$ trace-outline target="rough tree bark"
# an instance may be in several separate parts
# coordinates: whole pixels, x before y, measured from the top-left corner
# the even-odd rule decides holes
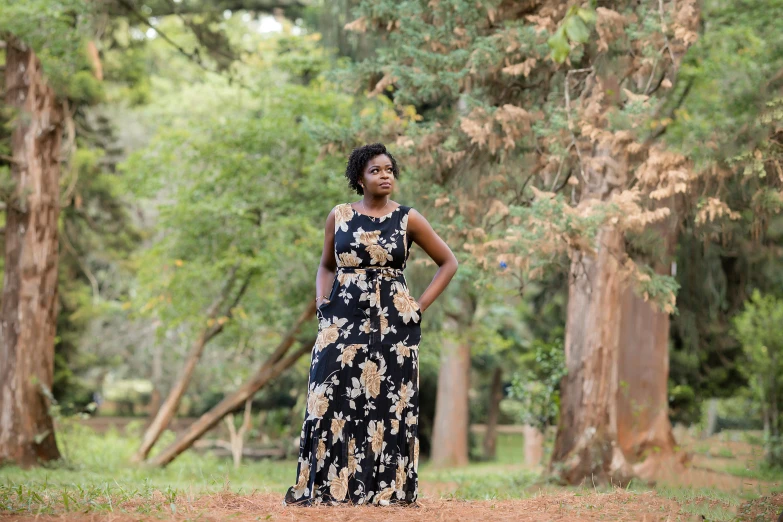
[[[57,293],[60,154],[64,113],[52,89],[46,83],[40,63],[33,50],[13,38],[7,38],[5,63],[5,103],[18,111],[11,137],[12,150],[11,171],[15,186],[6,210],[4,279],[0,309],[0,462],[10,461],[25,467],[60,458],[49,408],[53,380]]]
[[[487,460],[494,460],[496,456],[497,428],[500,407],[500,403],[503,398],[502,377],[502,366],[497,366],[493,371],[490,392],[490,396],[486,429],[483,445],[484,458]]]
[[[634,464],[634,473],[644,479],[652,479],[664,463],[673,466],[676,443],[669,418],[668,399],[670,315],[659,310],[636,294],[630,286],[626,284],[621,301],[622,319],[620,323],[620,352],[618,360],[618,441],[627,459]],[[654,224],[652,229],[660,235],[666,256],[659,262],[652,263],[658,275],[671,275],[671,265],[677,238],[675,217]]]
[[[570,484],[578,484],[585,480],[601,483],[626,484],[632,476],[632,471],[617,441],[617,386],[620,303],[623,287],[618,260],[624,256],[623,233],[610,225],[605,225],[598,233],[596,242],[597,250],[595,256],[580,251],[572,254],[565,340],[567,375],[562,381],[560,418],[550,469],[553,475]]]
[[[303,343],[299,349],[285,357],[296,339],[297,335],[303,324],[315,314],[315,303],[311,302],[304,312],[299,316],[275,350],[258,370],[253,377],[232,394],[226,397],[208,412],[203,415],[183,433],[178,436],[177,440],[148,462],[154,466],[165,466],[186,450],[224,417],[248,400],[263,387],[294,364],[302,356],[310,351],[315,342],[309,343]]]
[[[436,400],[436,405],[432,439],[431,464],[436,467],[454,467],[467,465],[469,452],[468,441],[469,418],[468,397],[470,365],[470,345],[464,340],[464,336],[458,334],[458,340],[445,338],[443,342]],[[456,318],[448,316],[443,327],[446,332],[459,333],[461,329]]]
[[[643,478],[652,478],[663,459],[671,457],[676,445],[668,415],[669,333],[670,319],[668,314],[658,311],[633,292],[632,288],[626,287],[621,298],[622,318],[620,325],[620,335],[618,405],[618,441],[623,452],[630,462],[645,461],[634,467],[635,473]]]
[[[156,412],[153,420],[145,431],[140,447],[130,460],[135,463],[142,462],[147,456],[174,416],[188,387],[205,347],[209,341],[222,332],[225,322],[224,320],[218,320],[219,314],[226,318],[230,317],[233,309],[238,303],[246,291],[253,276],[252,272],[248,274],[233,301],[225,310],[221,310],[229,295],[234,285],[238,267],[234,267],[228,278],[220,295],[210,307],[207,314],[208,326],[202,330],[194,341],[178,379],[172,387],[165,401]]]

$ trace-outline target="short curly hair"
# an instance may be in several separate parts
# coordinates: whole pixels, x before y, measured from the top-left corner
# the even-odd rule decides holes
[[[359,195],[363,195],[364,191],[359,183],[363,176],[363,172],[369,161],[379,155],[386,155],[390,158],[392,165],[392,169],[395,179],[399,179],[400,173],[396,160],[383,144],[379,143],[374,143],[358,147],[353,150],[350,155],[346,166],[345,175],[351,188]]]

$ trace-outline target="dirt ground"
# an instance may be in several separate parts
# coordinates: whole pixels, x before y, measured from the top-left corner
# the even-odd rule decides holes
[[[311,521],[334,520],[342,522],[387,521],[423,522],[438,521],[643,521],[699,521],[700,517],[682,512],[681,506],[674,501],[661,498],[653,492],[633,493],[618,490],[610,493],[568,494],[549,494],[523,500],[489,501],[431,500],[420,501],[419,507],[282,507],[280,496],[267,494],[239,495],[232,493],[222,493],[200,497],[189,502],[185,499],[178,501],[175,508],[161,504],[160,510],[145,514],[134,513],[138,507],[133,505],[118,506],[114,513],[71,513],[58,516],[0,516],[1,521],[73,521],[78,520],[103,522],[166,519],[170,520],[295,521]]]

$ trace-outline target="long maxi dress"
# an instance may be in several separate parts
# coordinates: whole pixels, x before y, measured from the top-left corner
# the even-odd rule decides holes
[[[309,504],[332,503],[375,504],[414,503],[417,497],[419,386],[418,347],[421,340],[421,313],[417,302],[410,294],[403,274],[411,243],[406,233],[410,207],[400,206],[380,218],[355,212],[349,204],[335,206],[335,254],[338,270],[328,301],[318,308],[318,336],[312,351],[306,412],[301,434],[296,484],[285,495],[285,504]]]

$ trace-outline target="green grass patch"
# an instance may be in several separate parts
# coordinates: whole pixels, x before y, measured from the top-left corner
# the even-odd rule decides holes
[[[770,468],[763,465],[756,468],[751,468],[739,465],[729,465],[724,468],[724,471],[729,474],[740,477],[772,482],[777,481],[783,481],[783,469],[777,468]]]
[[[296,461],[267,461],[245,462],[239,469],[234,469],[231,460],[188,451],[164,469],[130,465],[129,460],[139,443],[138,437],[121,435],[114,430],[99,436],[88,428],[70,423],[58,432],[58,442],[65,460],[48,466],[24,470],[11,466],[3,467],[0,473],[0,511],[34,513],[53,513],[59,511],[113,511],[118,503],[138,501],[140,509],[169,509],[173,503],[173,498],[186,497],[229,489],[238,493],[248,493],[254,491],[284,493],[288,483],[295,479]],[[174,439],[173,433],[167,432],[157,446],[162,448]]]
[[[716,452],[715,456],[722,458],[735,458],[735,454],[728,448],[722,447]]]

